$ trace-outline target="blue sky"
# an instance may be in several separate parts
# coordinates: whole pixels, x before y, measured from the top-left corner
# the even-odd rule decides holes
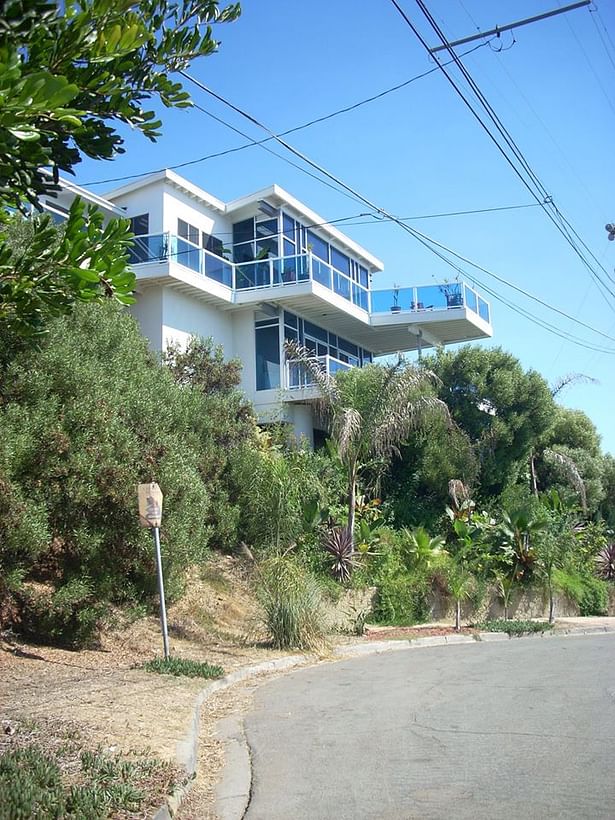
[[[604,223],[615,222],[613,139],[615,131],[615,2],[600,0],[597,13],[582,9],[521,28],[484,47],[463,58],[466,66],[557,205],[613,279],[597,268],[615,294],[615,242],[608,243]],[[222,45],[218,54],[193,65],[193,76],[279,132],[352,104],[434,67],[433,62],[390,2],[259,0],[245,0],[240,21],[215,28]],[[536,203],[439,71],[371,103],[287,137],[289,142],[383,208],[401,218]],[[615,297],[611,304],[539,206],[480,214],[413,220],[410,225],[577,319],[615,338]],[[492,304],[494,344],[503,346],[552,383],[565,373],[580,372],[599,380],[599,384],[576,384],[560,396],[564,404],[584,410],[596,424],[605,449],[615,453],[615,344],[536,304],[484,273],[475,275],[500,295],[592,345],[611,348],[614,353],[599,353],[553,335],[487,295]],[[330,220],[358,214],[367,209],[256,146],[178,171],[222,199],[231,199],[276,182]],[[126,154],[109,163],[83,162],[76,179],[81,184],[167,166],[243,144],[246,140],[198,110],[163,112],[164,136],[153,146],[137,134],[127,133]],[[382,259],[387,267],[374,286],[428,284],[455,276],[451,269],[395,224],[355,221],[342,229]],[[558,0],[428,0],[429,8],[449,40],[555,8]],[[194,101],[257,140],[265,134],[192,86]],[[413,0],[401,4],[429,43],[436,45],[436,37]],[[94,186],[98,193],[114,186]]]

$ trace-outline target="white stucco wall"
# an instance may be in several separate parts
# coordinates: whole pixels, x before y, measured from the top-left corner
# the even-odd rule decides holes
[[[298,404],[292,404],[291,409],[292,422],[294,427],[294,434],[298,443],[306,442],[310,448],[313,448],[314,442],[314,434],[313,436],[314,425],[312,411],[310,405]]]
[[[222,311],[218,308],[199,299],[173,289],[166,286],[163,291],[162,308],[162,344],[164,348],[172,341],[183,346],[187,343],[191,335],[199,335],[205,337],[212,337],[216,343],[222,345],[225,354],[229,359],[234,355],[233,330],[233,325],[231,317],[228,311]]]
[[[176,234],[178,233],[178,218],[183,220],[209,235],[217,235],[229,248],[232,243],[231,235],[232,223],[228,218],[178,190],[167,182],[162,196],[164,215],[164,230]]]
[[[249,399],[254,401],[256,397],[256,363],[255,340],[254,309],[232,311],[234,343],[233,355],[241,359],[243,364],[241,382],[241,388]],[[271,400],[276,401],[277,396]]]
[[[139,291],[136,295],[137,299],[136,304],[130,307],[130,312],[138,321],[143,335],[147,338],[151,349],[157,351],[162,350],[163,302],[163,288],[159,286],[152,286]]]
[[[146,186],[141,189],[119,196],[113,200],[116,205],[126,209],[126,216],[129,217],[149,213],[149,234],[155,234],[160,233],[164,230],[163,225],[163,198],[162,194],[164,183],[160,181]]]

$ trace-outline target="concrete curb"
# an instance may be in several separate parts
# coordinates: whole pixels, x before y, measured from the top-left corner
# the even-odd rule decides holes
[[[164,803],[153,816],[153,820],[171,820],[189,791],[195,776],[198,762],[198,747],[200,724],[200,711],[203,704],[213,693],[265,672],[281,671],[301,665],[313,659],[310,655],[292,655],[250,666],[240,668],[222,678],[211,682],[197,695],[188,731],[184,739],[176,745],[176,763],[187,772],[187,780],[166,797]],[[237,741],[237,732],[226,726],[228,745]],[[232,804],[232,794],[220,793],[220,800],[228,800]],[[249,780],[248,785],[248,795],[251,783],[249,756],[247,762]],[[234,783],[229,778],[230,788],[235,789]],[[239,755],[236,760],[239,766]],[[242,816],[237,814],[228,816]]]
[[[316,656],[302,655],[292,655],[251,666],[243,667],[218,680],[212,682],[198,694],[188,732],[183,740],[177,744],[176,761],[187,773],[187,781],[166,798],[165,802],[155,814],[152,820],[171,820],[190,789],[197,770],[200,711],[203,704],[213,693],[263,673],[289,670],[316,660]],[[238,820],[243,817],[249,801],[251,789],[251,765],[249,749],[240,719],[232,717],[219,722],[219,729],[225,748],[226,763],[222,778],[216,790],[216,806],[221,820]],[[425,647],[514,640],[508,634],[499,632],[482,632],[475,636],[465,635],[429,636],[404,640],[384,640],[345,645],[334,649],[332,660],[336,660]],[[572,627],[568,629],[525,635],[515,639],[542,637],[559,637],[615,633],[615,627]]]

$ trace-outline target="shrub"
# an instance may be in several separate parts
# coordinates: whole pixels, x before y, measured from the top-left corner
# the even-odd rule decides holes
[[[543,633],[552,629],[554,625],[547,622],[542,622],[525,620],[495,619],[478,624],[481,629],[490,632],[504,632],[511,636],[520,636],[533,633]]]
[[[431,574],[425,569],[418,569],[413,566],[412,559],[406,549],[406,534],[384,526],[379,529],[379,543],[373,554],[362,556],[352,579],[354,587],[376,586],[377,590],[373,616],[374,620],[381,623],[401,625],[408,625],[428,621],[430,614],[429,596],[431,588]]]
[[[165,496],[161,546],[168,598],[180,593],[184,568],[202,561],[211,545],[236,543],[239,500],[231,502],[226,474],[230,457],[239,446],[256,439],[254,420],[226,382],[205,395],[203,382],[197,387],[176,384],[170,369],[162,366],[148,349],[135,321],[112,304],[79,306],[71,316],[54,321],[38,348],[27,347],[6,358],[5,371],[0,380],[0,574],[13,579],[11,594],[20,607],[3,606],[2,617],[17,625],[20,618],[31,637],[77,643],[91,635],[99,612],[95,604],[152,601],[157,591],[151,536],[139,526],[136,510],[136,484],[156,479]],[[49,612],[37,593],[15,591],[15,578],[49,587]],[[201,360],[212,353],[207,349],[199,353]]]
[[[103,820],[110,816],[142,815],[145,806],[162,797],[159,789],[172,784],[172,769],[168,764],[155,760],[138,759],[130,760],[97,752],[83,751],[79,754],[73,748],[76,744],[64,744],[52,752],[36,743],[0,754],[0,819],[5,820],[40,817],[59,818],[65,817]],[[71,773],[67,776],[63,775],[63,770]]]
[[[609,588],[607,582],[591,576],[587,576],[584,580],[584,592],[579,602],[580,614],[583,616],[597,616],[606,615],[608,611],[609,593]]]
[[[106,611],[105,604],[96,600],[91,582],[87,579],[72,579],[54,591],[49,587],[39,588],[24,584],[16,596],[20,604],[21,617],[20,632],[26,637],[35,639],[43,635],[48,642],[73,647],[85,645],[91,642],[97,631],[99,622]]]
[[[259,576],[257,586],[257,595],[264,612],[265,625],[271,637],[273,646],[278,649],[298,648],[312,650],[321,648],[324,643],[325,625],[322,596],[319,584],[315,578],[295,556],[277,554],[262,562],[259,567]]]
[[[430,611],[428,596],[430,586],[426,576],[419,574],[403,573],[395,577],[393,576],[380,577],[377,588],[377,594],[374,612],[375,622],[397,625],[409,625],[429,621]]]
[[[591,575],[577,572],[556,570],[554,574],[554,581],[557,587],[578,603],[581,616],[595,616],[606,615],[608,611],[609,589],[608,583]]]

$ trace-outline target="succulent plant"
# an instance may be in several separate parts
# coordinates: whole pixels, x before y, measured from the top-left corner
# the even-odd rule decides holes
[[[606,545],[598,554],[596,558],[596,567],[597,573],[602,579],[610,581],[615,580],[615,541]]]
[[[328,531],[323,543],[323,547],[334,559],[331,568],[333,575],[339,582],[344,583],[349,580],[356,563],[354,556],[353,542],[350,531],[347,527],[334,527]]]

